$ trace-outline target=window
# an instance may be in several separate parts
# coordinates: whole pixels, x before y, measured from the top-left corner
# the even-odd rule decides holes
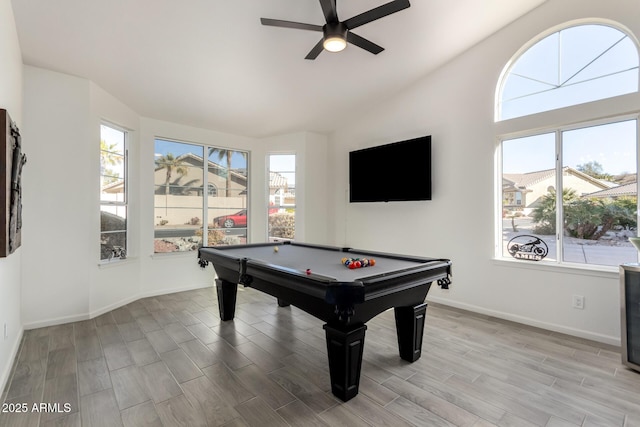
[[[127,251],[127,161],[126,132],[110,125],[101,125],[100,152],[100,260],[125,259]]]
[[[296,170],[295,166],[296,158],[296,154],[272,154],[268,156],[269,195],[268,204],[268,237],[270,241],[283,240],[291,240],[295,238],[295,213],[296,209],[295,194],[295,186]]]
[[[194,251],[201,245],[209,246],[247,243],[248,212],[247,207],[248,183],[248,153],[216,147],[199,145],[181,142],[156,139],[155,143],[154,208],[155,219],[154,242],[154,253]]]
[[[519,137],[499,137],[500,231],[497,241],[497,256],[522,260],[578,265],[611,266],[638,261],[638,252],[627,239],[637,235],[638,188],[637,181],[638,113],[611,117],[611,111],[603,111],[597,115],[598,108],[581,108],[580,104],[638,91],[638,49],[629,36],[612,26],[591,24],[571,27],[557,32],[535,43],[515,60],[500,82],[496,115],[497,120],[518,117],[524,118],[508,129]],[[555,114],[546,130],[540,131],[540,120],[528,129],[526,115],[552,110],[560,107],[570,107],[567,114]],[[572,117],[566,125],[557,125],[558,117]]]
[[[551,132],[533,136],[502,141],[502,191],[503,195],[502,256],[526,259],[615,266],[627,262],[637,262],[637,250],[628,242],[628,238],[636,235],[637,196],[636,169],[637,119]],[[512,196],[520,192],[521,202]],[[537,249],[541,257],[529,252]],[[556,157],[556,147],[561,149]]]
[[[636,45],[626,33],[607,25],[597,24],[589,24],[570,27],[554,33],[537,42],[522,53],[508,70],[502,82],[496,116],[498,120],[513,118],[638,91],[638,53]]]

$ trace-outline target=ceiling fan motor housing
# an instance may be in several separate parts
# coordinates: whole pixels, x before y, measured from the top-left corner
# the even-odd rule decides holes
[[[348,28],[346,26],[343,22],[332,22],[324,25],[323,28],[324,39],[323,45],[326,50],[330,51],[335,52],[343,50],[346,45]]]

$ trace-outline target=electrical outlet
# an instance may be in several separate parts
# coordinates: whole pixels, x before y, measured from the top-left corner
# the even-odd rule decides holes
[[[578,309],[584,309],[584,305],[585,301],[584,300],[584,296],[578,295],[573,295],[572,303],[572,307]]]

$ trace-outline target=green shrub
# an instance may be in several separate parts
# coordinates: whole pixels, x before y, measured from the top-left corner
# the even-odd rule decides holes
[[[607,199],[585,198],[578,197],[575,191],[571,189],[564,189],[563,194],[563,210],[564,214],[563,223],[564,232],[568,235],[576,238],[590,240],[597,240],[615,227],[621,227],[627,229],[637,228],[636,211],[637,198],[629,197],[617,199]],[[535,224],[533,228],[534,234],[551,235],[556,233],[556,192],[552,190],[540,199],[540,203],[531,214]]]

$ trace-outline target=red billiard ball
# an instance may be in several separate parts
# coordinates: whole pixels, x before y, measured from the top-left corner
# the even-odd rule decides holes
[[[357,263],[353,262],[349,264],[348,267],[350,269],[356,269],[357,267],[356,268],[356,264]]]
[[[306,273],[307,275],[311,275],[311,270],[310,269],[306,269]]]

